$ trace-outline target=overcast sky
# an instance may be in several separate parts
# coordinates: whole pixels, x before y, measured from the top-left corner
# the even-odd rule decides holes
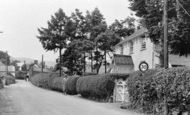
[[[108,24],[112,23],[116,19],[120,20],[125,18],[131,14],[130,10],[128,9],[129,3],[128,5],[128,0],[0,0],[0,31],[2,31],[5,33],[0,34],[0,50],[7,51],[11,56],[16,57],[25,57],[37,59],[41,59],[41,55],[44,54],[44,59],[50,61],[54,61],[58,57],[58,53],[54,53],[52,50],[47,52],[43,49],[41,44],[36,37],[38,34],[37,27],[47,27],[47,20],[49,20],[51,15],[52,15],[61,7],[68,16],[77,8],[85,14],[86,10],[92,11],[97,6],[101,12],[105,17]]]

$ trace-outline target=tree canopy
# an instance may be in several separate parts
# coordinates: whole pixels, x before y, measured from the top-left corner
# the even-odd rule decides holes
[[[190,52],[190,15],[187,14],[190,13],[190,1],[184,0],[168,0],[168,11],[167,9],[168,15],[168,27],[169,45],[171,53],[177,54],[180,55],[185,55],[187,56]],[[136,12],[136,15],[142,18],[142,22],[145,27],[149,30],[149,35],[151,39],[154,43],[159,44],[162,42],[163,38],[163,25],[162,21],[163,13],[163,1],[157,0],[129,0],[131,4],[131,5],[130,9]]]

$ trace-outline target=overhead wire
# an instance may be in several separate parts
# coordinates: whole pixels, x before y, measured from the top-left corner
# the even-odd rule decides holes
[[[180,6],[185,12],[190,18],[190,14],[188,12],[183,6],[180,2],[179,0],[177,0],[177,1]]]

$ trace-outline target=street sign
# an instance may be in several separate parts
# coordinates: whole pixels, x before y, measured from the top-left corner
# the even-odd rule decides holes
[[[139,66],[139,70],[142,72],[146,72],[149,68],[148,63],[144,61],[140,63]]]

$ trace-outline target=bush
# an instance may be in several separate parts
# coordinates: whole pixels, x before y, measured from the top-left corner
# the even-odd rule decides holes
[[[131,106],[134,108],[141,108],[145,112],[152,113],[156,113],[163,114],[165,105],[166,103],[171,114],[174,111],[183,112],[188,111],[188,110],[190,106],[190,70],[186,68],[169,68],[171,69],[163,70],[150,70],[143,75],[140,75],[140,72],[138,72],[132,73],[128,80],[129,96],[130,96]]]
[[[16,81],[14,77],[15,76],[9,75],[8,74],[5,78],[5,85],[8,85],[16,83]]]
[[[77,94],[76,87],[77,80],[79,79],[79,76],[69,76],[65,84],[65,92],[68,94],[72,95],[76,95]]]
[[[32,77],[31,77],[30,81],[31,79],[32,84],[36,85],[36,86],[44,88],[49,89],[49,83],[48,85],[49,79],[49,74],[45,73],[39,73],[41,74],[36,74]]]
[[[49,87],[53,90],[64,92],[65,92],[65,84],[66,80],[64,76],[60,77],[59,78],[59,74],[57,73],[53,73],[49,75]]]
[[[4,87],[1,77],[0,80],[0,89],[4,88]]]
[[[105,99],[110,97],[113,93],[113,91],[115,83],[113,78],[114,75],[112,74],[102,74],[103,75],[90,76],[82,77],[78,79],[77,84],[77,92],[82,96],[88,98],[88,97],[98,99]],[[112,77],[111,75],[112,75],[113,75]]]
[[[15,78],[18,79],[25,79],[27,73],[25,72],[19,71],[15,74]]]

